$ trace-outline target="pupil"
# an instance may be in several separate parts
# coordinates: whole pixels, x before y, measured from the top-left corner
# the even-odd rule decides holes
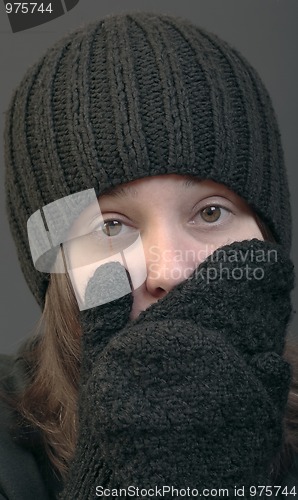
[[[103,231],[109,236],[114,236],[120,233],[121,229],[121,224],[119,221],[115,220],[105,221],[103,228]]]

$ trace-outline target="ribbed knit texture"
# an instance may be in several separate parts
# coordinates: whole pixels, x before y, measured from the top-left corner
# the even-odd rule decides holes
[[[82,375],[79,397],[80,430],[75,455],[61,496],[62,500],[87,500],[95,498],[95,487],[126,488],[130,485],[141,488],[151,488],[172,485],[177,488],[197,488],[200,494],[206,488],[228,488],[232,498],[235,486],[245,487],[245,499],[250,498],[249,487],[255,485],[274,485],[271,466],[281,447],[283,432],[282,420],[287,399],[290,377],[290,367],[282,358],[286,331],[291,313],[290,293],[294,282],[293,265],[281,247],[254,239],[225,246],[224,252],[208,257],[190,278],[172,289],[166,296],[140,314],[136,320],[130,321],[131,296],[127,295],[116,301],[81,312],[82,330]],[[119,262],[99,266],[90,285],[92,294],[96,293],[95,280],[99,292],[119,280]],[[256,269],[263,279],[250,279]],[[259,263],[258,254],[264,251],[265,260]],[[165,498],[183,498],[183,494]],[[247,278],[246,265],[252,275]],[[207,275],[215,277],[208,283]],[[274,249],[274,258],[268,253]],[[158,493],[150,498],[159,498]]]
[[[169,173],[188,174],[221,182],[244,198],[268,224],[276,239],[289,252],[291,241],[291,219],[287,181],[278,127],[269,96],[256,72],[239,53],[217,37],[183,19],[159,14],[137,12],[111,16],[76,30],[54,45],[38,63],[31,67],[15,92],[6,116],[5,143],[7,206],[10,224],[24,275],[39,304],[43,305],[49,276],[33,269],[26,228],[28,218],[44,205],[70,194],[93,187],[98,195],[112,186],[147,176]]]

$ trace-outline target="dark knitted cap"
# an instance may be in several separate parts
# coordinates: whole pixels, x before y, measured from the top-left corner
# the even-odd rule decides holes
[[[97,195],[114,186],[143,177],[168,173],[189,174],[223,183],[246,200],[269,227],[277,241],[289,252],[291,243],[291,217],[287,179],[278,126],[269,96],[256,72],[239,52],[217,37],[183,19],[154,13],[135,12],[110,16],[71,32],[46,52],[43,58],[29,69],[13,96],[6,118],[5,143],[7,210],[22,269],[31,290],[42,307],[50,275],[36,271],[33,265],[27,235],[27,220],[36,211],[50,202],[85,189],[94,188]]]

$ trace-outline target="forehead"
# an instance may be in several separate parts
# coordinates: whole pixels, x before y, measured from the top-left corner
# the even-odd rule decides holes
[[[130,182],[121,184],[117,186],[108,189],[99,197],[104,197],[108,196],[115,197],[119,197],[136,196],[138,192],[138,188],[144,186],[149,186],[151,185],[155,186],[159,184],[162,185],[168,183],[175,183],[185,187],[193,186],[198,185],[201,179],[184,175],[168,174],[153,176],[141,178]]]
[[[218,189],[219,192],[228,192],[233,193],[228,187],[223,184],[215,182],[211,179],[204,179],[188,175],[170,174],[164,174],[162,175],[147,177],[135,180],[128,183],[121,184],[115,187],[108,189],[100,195],[99,200],[109,197],[114,198],[126,198],[130,197],[137,198],[139,193],[145,186],[147,190],[151,188],[153,189],[169,187],[169,186],[184,190],[201,187],[202,188],[207,188]]]
[[[99,203],[103,209],[109,207],[113,204],[113,200],[119,200],[122,206],[127,207],[131,204],[138,206],[144,204],[149,210],[156,201],[160,205],[161,199],[165,207],[170,202],[172,207],[176,205],[175,200],[183,204],[189,200],[192,204],[194,198],[198,197],[197,202],[208,197],[215,196],[226,198],[240,209],[249,212],[253,215],[254,211],[250,206],[245,199],[240,196],[223,183],[219,183],[211,179],[204,179],[189,175],[169,174],[142,178],[128,183],[124,183],[105,191],[98,199]],[[117,208],[117,202],[115,206]]]

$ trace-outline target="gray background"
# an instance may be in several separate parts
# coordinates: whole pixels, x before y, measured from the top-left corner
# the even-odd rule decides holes
[[[40,55],[60,37],[80,24],[109,14],[136,9],[180,15],[217,34],[240,50],[258,71],[270,92],[279,120],[288,171],[293,211],[294,225],[292,257],[298,270],[298,241],[297,222],[298,218],[297,179],[298,101],[297,95],[298,83],[298,59],[297,55],[298,41],[297,21],[298,17],[298,0],[185,0],[181,1],[167,0],[80,0],[79,4],[67,14],[50,22],[29,30],[12,34],[2,1],[0,7],[0,34],[1,54],[0,58],[1,78],[1,94],[0,98],[1,114],[1,172],[0,187],[1,191],[0,224],[1,237],[0,254],[0,300],[1,335],[0,342],[0,352],[12,353],[16,350],[21,340],[32,332],[40,315],[40,310],[29,290],[20,270],[13,242],[9,230],[5,212],[4,195],[3,125],[5,112],[13,89],[19,82],[28,66],[36,61]],[[298,321],[295,315],[291,330],[294,335],[297,330]],[[297,309],[297,286],[293,295],[294,309]]]

